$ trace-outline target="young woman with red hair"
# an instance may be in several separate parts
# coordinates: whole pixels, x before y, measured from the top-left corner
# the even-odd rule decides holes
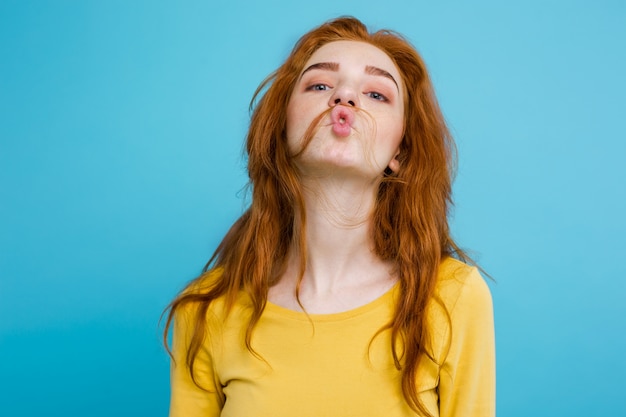
[[[424,64],[414,48],[399,35],[389,31],[370,32],[355,18],[338,18],[304,34],[281,67],[260,85],[247,139],[248,168],[252,190],[252,204],[230,229],[202,274],[171,303],[165,333],[173,324],[170,416],[272,416],[339,416],[427,416],[466,417],[495,415],[495,365],[493,315],[489,287],[450,237],[447,216],[451,200],[451,179],[453,168],[453,144],[440,111]]]

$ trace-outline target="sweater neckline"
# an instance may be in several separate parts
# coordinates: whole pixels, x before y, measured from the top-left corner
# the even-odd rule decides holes
[[[396,294],[399,290],[399,282],[396,282],[391,288],[377,298],[365,304],[342,312],[332,313],[308,314],[302,311],[296,311],[267,301],[264,312],[279,316],[286,318],[302,321],[325,322],[330,322],[346,320],[366,314],[382,306],[387,305],[396,298]]]

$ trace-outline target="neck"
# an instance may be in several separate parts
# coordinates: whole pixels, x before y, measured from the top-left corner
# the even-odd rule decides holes
[[[306,213],[305,240],[304,253],[299,252],[301,248],[294,247],[288,255],[286,268],[277,283],[269,291],[269,300],[284,307],[299,311],[302,307],[310,313],[331,313],[345,311],[365,304],[379,297],[394,285],[395,277],[391,262],[382,261],[373,251],[373,244],[371,236],[372,216],[378,184],[364,184],[344,178],[340,179],[316,180],[303,180],[303,194]],[[303,261],[304,271],[300,270]],[[299,290],[296,298],[298,283]]]
[[[389,277],[389,265],[381,261],[373,251],[373,243],[371,238],[372,216],[378,184],[368,184],[344,178],[340,180],[333,178],[323,180],[317,179],[303,180],[303,190],[306,215],[306,235],[305,269],[301,289],[316,294],[339,292],[347,288],[358,287],[380,281],[381,277]],[[299,276],[302,255],[295,250],[290,253],[288,264],[288,275],[293,279]]]

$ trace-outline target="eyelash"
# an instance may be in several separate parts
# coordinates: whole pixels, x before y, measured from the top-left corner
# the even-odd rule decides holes
[[[318,84],[314,84],[306,88],[306,91],[325,91],[329,89],[330,88],[328,85],[319,83]],[[322,89],[317,87],[325,87]]]
[[[366,93],[368,96],[375,100],[386,102],[390,100],[387,99],[387,97],[380,93],[373,91],[371,92]]]
[[[307,87],[305,91],[328,91],[331,87],[326,84],[318,83],[317,84],[313,84]],[[387,102],[389,101],[387,97],[380,93],[375,91],[371,91],[371,92],[364,93],[374,100],[378,101]]]

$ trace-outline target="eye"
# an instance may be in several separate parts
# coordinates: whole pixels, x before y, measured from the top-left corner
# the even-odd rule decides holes
[[[328,85],[319,83],[318,84],[314,84],[307,87],[306,90],[307,91],[326,91],[330,89],[330,88]]]
[[[380,93],[373,91],[365,94],[375,100],[382,101],[388,101],[387,97]]]

